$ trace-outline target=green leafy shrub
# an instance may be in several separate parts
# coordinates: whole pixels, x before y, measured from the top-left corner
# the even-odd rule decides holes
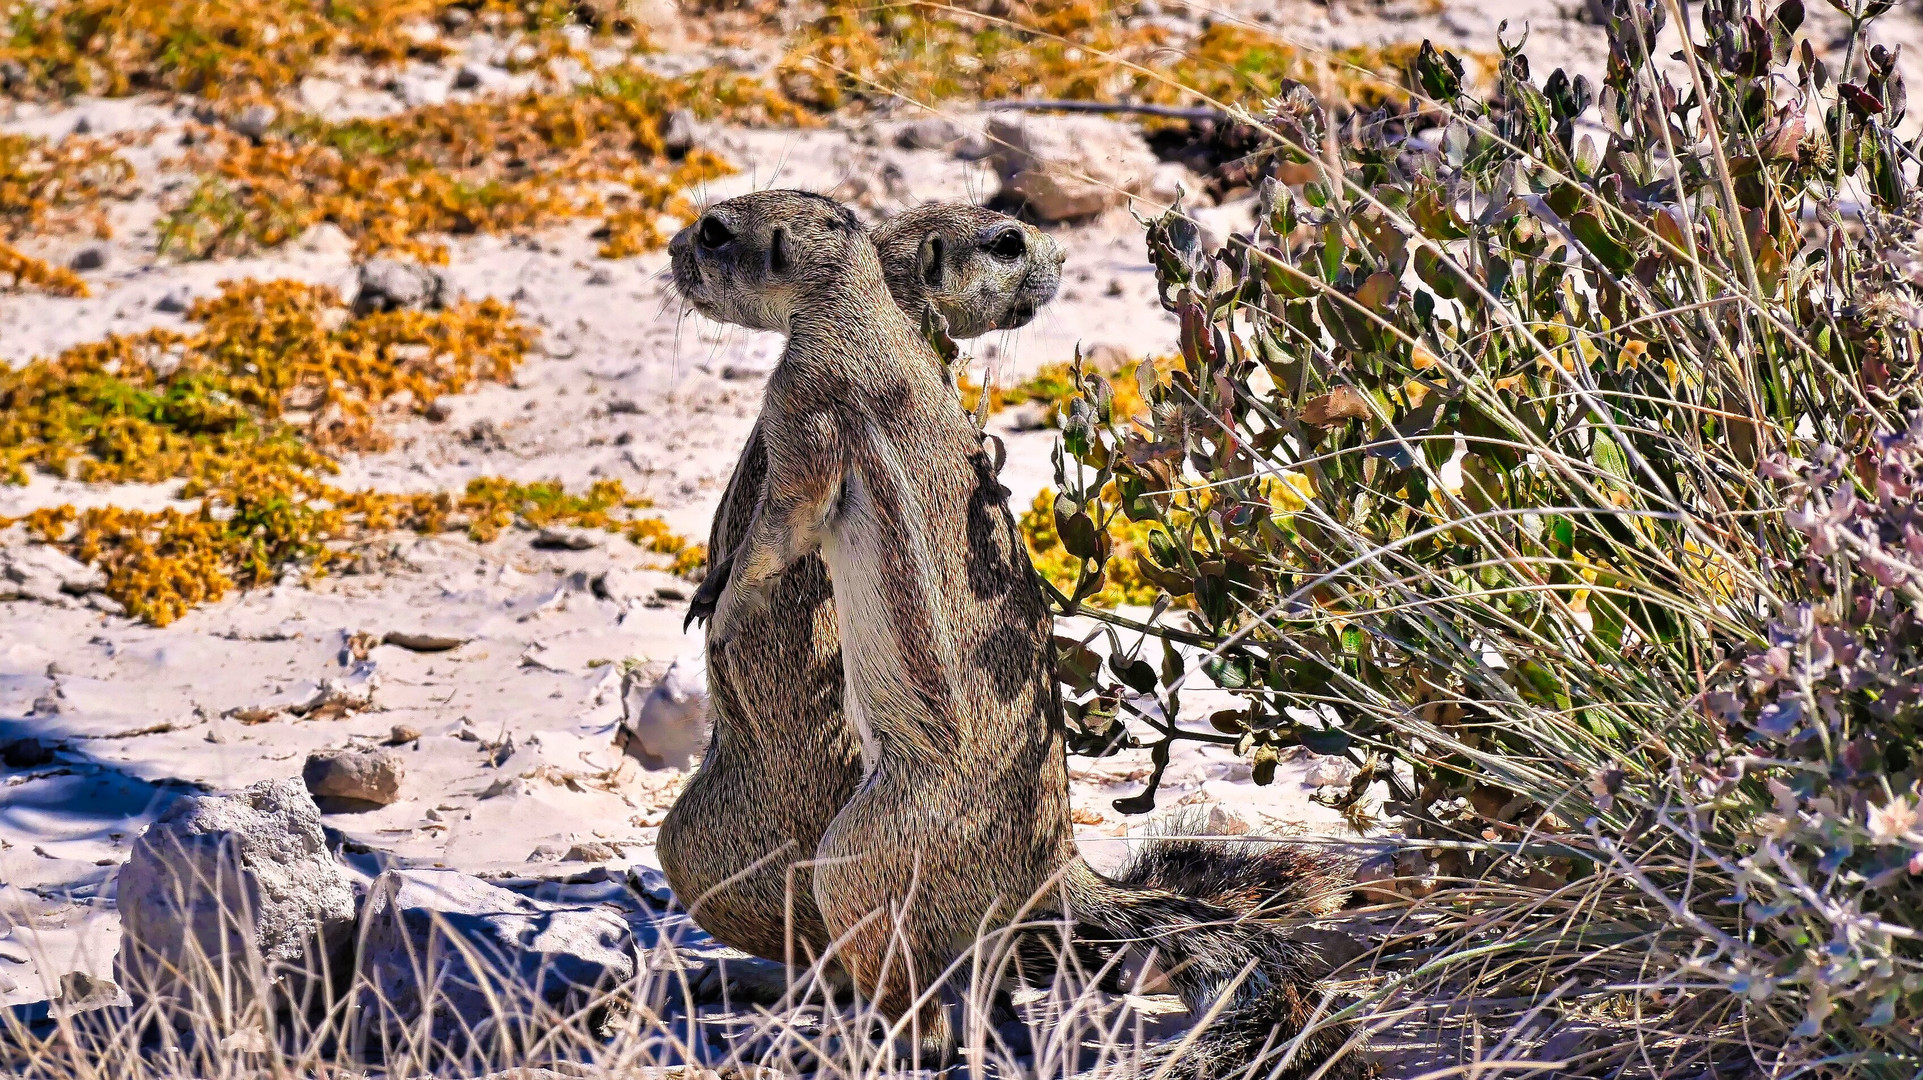
[[[1909,491],[1887,441],[1919,401],[1919,146],[1896,137],[1907,104],[1892,52],[1860,46],[1881,1],[1850,12],[1856,36],[1834,72],[1798,41],[1801,4],[1708,3],[1678,84],[1652,54],[1668,7],[1652,0],[1618,0],[1609,20],[1610,60],[1600,87],[1558,71],[1536,83],[1521,44],[1504,42],[1494,96],[1468,94],[1465,65],[1425,45],[1415,65],[1426,106],[1416,115],[1359,117],[1337,127],[1305,87],[1293,86],[1252,118],[1266,139],[1258,227],[1211,252],[1179,211],[1149,228],[1164,304],[1180,317],[1181,365],[1122,376],[1150,407],[1148,424],[1123,423],[1109,379],[1083,371],[1064,426],[1057,530],[1081,571],[1056,599],[1068,611],[1102,590],[1116,522],[1150,526],[1135,560],[1163,597],[1149,624],[1090,610],[1089,615],[1163,639],[1161,658],[1123,652],[1102,669],[1072,647],[1062,670],[1085,748],[1110,744],[1117,707],[1151,718],[1177,715],[1179,689],[1198,672],[1239,697],[1200,731],[1158,720],[1157,763],[1180,738],[1237,743],[1264,782],[1289,745],[1351,756],[1378,785],[1409,836],[1397,889],[1429,900],[1428,933],[1401,955],[1418,973],[1394,993],[1553,994],[1565,1015],[1635,1019],[1637,1038],[1595,1048],[1580,1071],[1725,1067],[1910,1076],[1923,1046],[1923,950],[1913,932],[1920,884],[1906,861],[1914,771],[1907,634],[1922,591],[1859,544],[1821,551],[1798,507],[1826,485],[1879,500],[1874,525],[1844,525],[1905,553]],[[1811,657],[1834,630],[1888,665],[1805,703],[1806,740],[1778,747],[1786,711],[1819,672],[1801,659],[1778,675],[1773,647]],[[1829,472],[1798,472],[1787,460],[1820,460]],[[1577,123],[1594,104],[1602,131]]]

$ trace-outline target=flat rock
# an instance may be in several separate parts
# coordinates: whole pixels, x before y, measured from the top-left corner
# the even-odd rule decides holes
[[[58,745],[32,737],[0,743],[0,763],[10,768],[23,769],[38,767],[53,763]]]
[[[1022,203],[1042,221],[1063,221],[1092,217],[1150,189],[1159,161],[1134,127],[1099,117],[1001,115],[990,118],[986,136],[994,147],[989,157],[1000,175],[1003,197]]]
[[[382,748],[336,748],[316,751],[306,758],[302,776],[308,791],[317,799],[347,800],[379,806],[389,805],[398,799],[404,771],[402,759],[393,751]]]
[[[278,117],[278,111],[274,106],[264,103],[256,103],[243,109],[228,121],[229,128],[242,136],[252,139],[259,139],[267,133]]]
[[[23,546],[0,548],[0,598],[9,598],[3,594],[50,603],[63,603],[62,596],[82,596],[106,587],[106,574],[98,568],[75,560],[57,549],[43,544],[30,544]]]
[[[358,272],[358,290],[353,303],[353,310],[357,314],[405,309],[438,309],[444,304],[445,282],[441,275],[429,267],[393,259],[372,259],[361,265]]]
[[[540,1027],[594,1005],[600,992],[634,978],[635,948],[629,926],[619,913],[605,906],[544,903],[452,870],[387,870],[372,882],[363,918],[359,973],[366,985],[361,1005],[361,1022],[368,1037],[417,1035],[425,1018],[430,1039],[453,1055],[463,1052],[469,1032],[504,1033]]]
[[[452,650],[466,643],[469,638],[461,635],[428,631],[388,631],[383,635],[382,643],[418,652],[440,652]]]
[[[355,911],[353,886],[325,845],[318,808],[298,780],[264,780],[232,796],[185,796],[173,802],[136,841],[117,878],[116,899],[125,938],[115,966],[117,980],[137,997],[222,979],[222,974],[263,964],[268,983],[294,992],[325,965],[338,972],[350,959]]]
[[[630,670],[624,677],[622,696],[624,714],[617,740],[623,751],[649,768],[686,768],[706,748],[708,695],[703,659],[696,657],[683,657],[675,660],[661,677],[650,684],[641,669]]]
[[[609,534],[603,530],[561,526],[551,526],[540,529],[533,543],[533,547],[550,550],[564,550],[581,551],[595,549],[606,545]]]
[[[93,243],[82,247],[72,256],[69,262],[70,268],[76,271],[90,271],[104,269],[111,262],[112,248],[106,243]]]

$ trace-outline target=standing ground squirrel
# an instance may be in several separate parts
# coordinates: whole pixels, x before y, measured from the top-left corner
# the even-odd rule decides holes
[[[993,464],[928,344],[889,298],[877,252],[850,211],[818,196],[768,190],[714,206],[674,241],[676,286],[709,317],[789,333],[788,346],[770,380],[760,423],[767,468],[748,530],[695,596],[695,613],[711,612],[709,656],[723,658],[752,629],[794,562],[818,550],[829,573],[842,646],[845,715],[861,741],[862,782],[821,838],[814,875],[815,901],[858,988],[891,1017],[909,1017],[923,1042],[946,1049],[955,1030],[940,992],[979,937],[1040,904],[1117,942],[1151,941],[1173,963],[1168,976],[1197,1016],[1227,995],[1169,1076],[1227,1076],[1295,1041],[1315,1013],[1308,952],[1277,926],[1159,888],[1132,887],[1103,878],[1078,857],[1071,844],[1061,708],[1050,649],[1052,622]],[[1362,1077],[1373,1071],[1355,1056],[1328,1063],[1348,1042],[1345,1028],[1333,1025],[1302,1036],[1284,1076]]]
[[[727,656],[708,657],[712,736],[702,762],[660,828],[658,851],[670,884],[703,927],[726,944],[769,959],[804,962],[825,952],[830,940],[815,904],[808,867],[822,834],[861,781],[861,750],[842,714],[842,663],[831,592],[820,556],[809,555],[789,568],[770,596],[767,614],[742,630]],[[933,306],[956,338],[1023,326],[1054,296],[1064,256],[1059,244],[1033,226],[968,203],[933,203],[911,209],[877,227],[874,234],[895,301],[911,321],[920,324],[924,307]],[[767,466],[758,426],[747,441],[714,518],[708,549],[719,563],[746,532]],[[675,257],[689,258],[684,242]]]

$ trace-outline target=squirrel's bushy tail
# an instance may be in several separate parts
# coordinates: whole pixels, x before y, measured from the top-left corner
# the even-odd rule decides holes
[[[1345,906],[1356,881],[1354,860],[1317,848],[1282,841],[1204,835],[1205,818],[1194,812],[1174,815],[1140,843],[1122,866],[1108,876],[1118,884],[1131,887],[1157,888],[1224,907],[1240,915],[1329,915]]]
[[[1078,933],[1093,933],[1118,945],[1135,944],[1154,949],[1171,985],[1197,1020],[1215,1011],[1214,1018],[1188,1046],[1169,1074],[1172,1080],[1215,1080],[1243,1075],[1254,1064],[1267,1063],[1252,1074],[1264,1077],[1313,1020],[1321,1000],[1314,973],[1323,968],[1310,948],[1292,939],[1284,927],[1226,906],[1153,885],[1110,880],[1076,858],[1063,873],[1062,889]],[[1347,1054],[1321,1074],[1328,1080],[1363,1080],[1378,1074],[1349,1044],[1351,1025],[1334,1023],[1308,1034],[1276,1080],[1309,1076],[1339,1054]],[[1202,841],[1197,848],[1168,859],[1134,863],[1138,883],[1165,873],[1173,880],[1255,881],[1232,849],[1219,851]],[[1177,1040],[1159,1049],[1163,1059],[1144,1064],[1157,1070],[1182,1043]]]

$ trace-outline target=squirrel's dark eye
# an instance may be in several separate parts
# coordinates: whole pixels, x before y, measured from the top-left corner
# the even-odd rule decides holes
[[[1011,261],[1021,258],[1026,253],[1026,241],[1020,229],[1010,228],[995,236],[988,244],[988,250],[991,255],[999,259]]]
[[[707,216],[702,219],[697,227],[695,238],[698,245],[706,250],[715,250],[725,245],[734,239],[734,235],[729,229],[713,216]]]

